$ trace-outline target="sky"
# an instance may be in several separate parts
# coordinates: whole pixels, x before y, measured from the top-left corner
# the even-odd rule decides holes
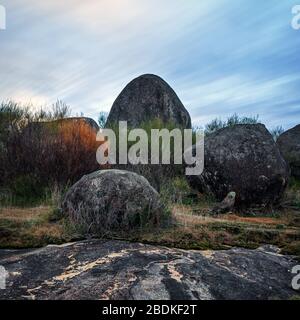
[[[234,113],[244,116],[256,116],[271,129],[279,125],[287,129],[300,123],[300,31],[291,27],[293,5],[297,5],[297,0],[105,0],[0,0],[0,4],[6,8],[6,30],[0,30],[0,101],[11,99],[24,104],[30,103],[35,108],[42,106],[48,107],[57,100],[62,100],[71,106],[74,115],[83,114],[96,120],[100,111],[109,111],[117,96],[129,81],[142,74],[150,73],[159,75],[170,84],[190,113],[194,125],[203,125],[215,118],[225,119]]]

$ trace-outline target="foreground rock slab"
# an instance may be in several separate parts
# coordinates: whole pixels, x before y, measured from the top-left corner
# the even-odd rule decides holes
[[[278,254],[277,249],[271,246],[262,247],[256,250],[251,250],[236,248],[226,251],[190,251],[118,241],[91,240],[57,246],[49,246],[36,250],[0,250],[0,265],[4,266],[9,274],[5,290],[0,290],[0,299],[136,299],[288,299],[298,294],[291,287],[292,274],[291,269],[298,263],[291,257]]]

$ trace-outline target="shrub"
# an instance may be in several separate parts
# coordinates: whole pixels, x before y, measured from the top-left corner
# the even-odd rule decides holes
[[[247,117],[241,117],[235,113],[232,116],[228,117],[226,121],[223,121],[219,119],[215,119],[213,120],[205,126],[205,134],[208,135],[226,127],[230,127],[239,124],[257,124],[259,119],[259,116]]]
[[[108,113],[104,111],[102,111],[99,113],[98,122],[100,128],[104,128],[107,121],[108,115]]]
[[[170,179],[167,183],[163,184],[160,191],[161,198],[163,199],[164,203],[173,204],[189,204],[193,202],[193,198],[194,192],[189,185],[184,175],[181,177],[175,177],[174,179]]]
[[[282,126],[278,126],[272,129],[271,130],[270,132],[275,142],[276,140],[277,142],[278,137],[285,131],[283,127]]]
[[[44,188],[41,184],[38,178],[32,174],[29,174],[25,175],[21,175],[16,177],[9,185],[9,187],[13,195],[21,202],[25,203],[26,201],[34,203],[35,201],[40,199],[43,197],[44,193]]]
[[[167,129],[170,131],[178,127],[173,123],[163,123],[162,120],[157,118],[141,124],[140,128],[146,131],[148,138],[148,164],[137,164],[133,165],[129,163],[125,165],[120,164],[112,165],[112,168],[116,168],[135,172],[145,177],[156,190],[160,191],[162,185],[167,183],[170,179],[172,179],[177,176],[184,176],[184,166],[180,164],[176,165],[174,163],[174,139],[172,138],[170,142],[170,164],[162,164],[161,158],[162,150],[163,146],[161,140],[159,145],[160,159],[159,164],[151,164],[151,156],[150,152],[151,148],[151,129],[159,129],[157,130]],[[115,124],[110,127],[115,133],[117,138],[117,143],[119,142],[119,128],[117,124]],[[128,151],[131,146],[137,142],[128,142]],[[134,128],[128,127],[127,136],[129,131]],[[117,145],[117,150],[121,146]],[[119,163],[118,158],[116,163]],[[182,151],[184,146],[182,144]],[[117,154],[118,157],[118,151]]]
[[[99,169],[96,159],[96,150],[99,144],[96,140],[96,131],[82,118],[64,118],[70,114],[69,107],[59,100],[53,107],[51,112],[41,109],[35,113],[29,112],[30,108],[22,106],[13,102],[2,103],[0,107],[0,147],[1,151],[0,158],[1,163],[0,170],[0,189],[8,188],[12,196],[22,200],[36,198],[45,198],[51,189],[55,186],[62,189],[78,180],[83,175]]]

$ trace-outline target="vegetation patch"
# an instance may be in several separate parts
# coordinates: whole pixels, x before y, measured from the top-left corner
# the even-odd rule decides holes
[[[202,202],[201,209],[199,205],[184,205],[174,204],[171,208],[171,219],[165,228],[146,228],[126,233],[106,233],[97,237],[124,240],[184,249],[203,250],[211,249],[216,250],[234,247],[242,247],[253,249],[265,244],[271,244],[280,247],[283,253],[300,257],[300,232],[299,221],[293,222],[298,212],[281,211],[276,217],[247,217],[236,214],[229,214],[217,216],[212,216],[209,212],[209,203]],[[2,208],[0,212],[0,248],[25,248],[40,247],[49,244],[59,244],[85,238],[84,234],[61,215],[61,211],[49,206],[44,207],[26,208]]]
[[[14,207],[0,209],[0,248],[28,248],[41,247],[50,244],[60,244],[68,241],[72,238],[68,231],[66,220],[62,219],[58,221],[53,221],[53,208],[46,206],[42,207],[26,208],[12,208]]]

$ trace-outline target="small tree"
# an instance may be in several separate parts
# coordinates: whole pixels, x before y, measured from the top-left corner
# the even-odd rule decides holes
[[[69,106],[64,102],[58,99],[56,103],[52,105],[52,119],[63,119],[68,117],[71,115],[71,111],[70,106]]]
[[[104,111],[102,111],[99,113],[98,122],[100,128],[104,128],[108,117],[108,113]]]
[[[270,132],[273,137],[274,141],[277,141],[278,137],[285,131],[283,127],[281,126],[276,126],[276,127],[270,130]]]

